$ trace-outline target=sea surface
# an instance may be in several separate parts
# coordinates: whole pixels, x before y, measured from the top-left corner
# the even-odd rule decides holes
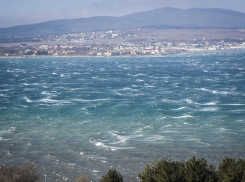
[[[240,50],[194,53],[185,53],[178,55],[159,57],[135,57],[81,58],[77,57],[57,58],[48,57],[38,58],[0,58],[0,162],[9,165],[22,165],[30,161],[34,162],[40,170],[42,179],[47,174],[47,182],[56,181],[64,181],[63,178],[68,178],[67,182],[82,174],[88,176],[92,181],[96,181],[110,169],[117,169],[124,177],[125,181],[137,181],[137,175],[143,171],[145,165],[162,158],[170,158],[174,160],[187,160],[193,157],[204,158],[217,167],[224,157],[245,158],[245,50]]]

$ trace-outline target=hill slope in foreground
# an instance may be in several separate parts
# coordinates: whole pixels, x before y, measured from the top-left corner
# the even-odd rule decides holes
[[[51,34],[57,34],[78,32],[97,31],[104,30],[123,29],[127,29],[143,27],[151,27],[163,29],[171,29],[194,28],[245,28],[245,14],[238,12],[230,10],[222,9],[206,9],[196,8],[184,10],[185,9],[167,8],[161,8],[148,11],[135,13],[120,17],[98,16],[99,17],[83,18],[73,19],[59,20],[51,21],[35,24],[16,26],[7,28],[0,28],[0,37],[27,36],[33,36]]]

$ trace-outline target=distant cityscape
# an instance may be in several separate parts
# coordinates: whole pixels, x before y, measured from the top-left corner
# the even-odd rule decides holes
[[[79,33],[56,35],[50,35],[40,38],[41,37],[32,38],[32,41],[28,42],[21,42],[16,44],[5,46],[0,46],[0,56],[4,57],[23,56],[73,56],[106,56],[104,57],[113,56],[140,56],[177,54],[184,51],[207,51],[212,50],[212,51],[237,48],[245,48],[245,42],[241,39],[238,41],[234,40],[230,41],[219,39],[215,39],[209,40],[204,37],[200,37],[199,39],[187,40],[163,40],[140,38],[139,34],[141,30],[140,29],[136,31],[122,31],[118,30],[108,31],[99,31],[95,32]],[[245,32],[242,28],[239,32]]]

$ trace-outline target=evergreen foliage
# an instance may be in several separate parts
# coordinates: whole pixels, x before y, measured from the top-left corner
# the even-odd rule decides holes
[[[171,159],[163,159],[159,161],[154,161],[151,165],[147,165],[142,173],[138,175],[139,178],[143,180],[143,182],[194,182],[198,181],[205,182],[218,182],[218,179],[217,174],[213,165],[208,165],[206,160],[202,159],[196,159],[194,156],[193,158],[186,162],[187,161],[171,161]]]
[[[220,182],[245,182],[245,159],[240,159],[236,162],[234,159],[230,158],[226,158],[220,163],[218,172],[217,172],[219,179]]]
[[[121,174],[117,171],[114,169],[115,170],[110,169],[105,176],[102,176],[100,182],[123,182],[123,176],[121,176]]]
[[[217,181],[217,177],[215,169],[216,168],[212,165],[208,165],[206,160],[202,159],[198,159],[196,160],[194,156],[193,158],[186,162],[185,165],[185,177],[186,181],[191,182],[199,181],[206,182],[215,182]]]
[[[184,181],[184,163],[183,161],[179,162],[175,161],[171,161],[171,159],[163,159],[159,161],[155,161],[150,165],[146,165],[145,169],[143,173],[138,175],[138,177],[142,179],[143,181],[152,182],[173,182]]]

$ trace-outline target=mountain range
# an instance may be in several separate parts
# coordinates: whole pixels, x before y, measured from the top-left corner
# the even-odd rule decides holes
[[[159,8],[153,10],[135,13],[119,17],[104,16],[100,16],[88,18],[69,19],[49,21],[41,23],[24,25],[17,26],[5,28],[0,28],[0,37],[21,37],[42,35],[53,34],[59,34],[81,32],[95,31],[110,30],[120,29],[145,28],[158,28],[179,29],[186,28],[190,29],[197,28],[207,29],[212,28],[245,28],[245,14],[236,11],[224,9],[212,8],[205,9],[199,8],[186,9],[166,8]]]

